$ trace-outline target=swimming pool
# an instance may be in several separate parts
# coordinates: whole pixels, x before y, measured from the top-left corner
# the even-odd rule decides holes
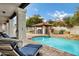
[[[45,45],[58,49],[62,51],[67,52],[74,55],[79,56],[79,40],[72,40],[68,39],[70,40],[63,38],[59,38],[46,36],[39,36],[41,37],[36,37],[32,38],[33,41],[38,42]]]

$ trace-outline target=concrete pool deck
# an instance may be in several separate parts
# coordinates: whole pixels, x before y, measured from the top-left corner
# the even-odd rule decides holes
[[[42,49],[40,51],[41,55],[44,56],[74,56],[74,55],[64,52],[54,48],[44,45]]]

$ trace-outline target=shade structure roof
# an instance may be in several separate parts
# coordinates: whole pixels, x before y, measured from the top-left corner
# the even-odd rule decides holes
[[[39,23],[32,26],[36,27],[47,26],[52,26],[52,25],[46,22],[42,22],[44,23]]]
[[[0,24],[3,23],[5,23],[9,17],[11,19],[15,16],[15,12],[16,8],[21,7],[19,8],[24,8],[30,3],[0,3]]]

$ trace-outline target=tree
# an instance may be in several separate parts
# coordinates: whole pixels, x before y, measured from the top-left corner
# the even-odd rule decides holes
[[[73,20],[74,22],[73,17],[67,17],[63,18],[63,19],[66,26],[67,27],[73,27],[74,26],[73,22]]]
[[[35,24],[42,23],[43,21],[43,17],[42,19],[40,15],[35,15],[26,20],[26,26],[31,26]]]
[[[54,22],[54,21],[50,19],[47,21],[49,24],[53,24]]]
[[[74,24],[78,26],[79,26],[79,8],[77,8],[75,13],[73,17],[74,20]]]
[[[65,26],[65,23],[62,21],[55,21],[51,24],[54,26]]]
[[[79,8],[77,8],[76,11],[73,16],[66,17],[65,16],[64,21],[67,27],[79,26]]]

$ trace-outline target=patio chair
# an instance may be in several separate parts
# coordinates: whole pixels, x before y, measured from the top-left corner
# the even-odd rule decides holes
[[[21,56],[36,56],[37,55],[39,51],[42,46],[43,45],[35,44],[29,44],[21,48],[18,47],[16,43],[17,42],[12,42],[11,45],[14,50]]]

